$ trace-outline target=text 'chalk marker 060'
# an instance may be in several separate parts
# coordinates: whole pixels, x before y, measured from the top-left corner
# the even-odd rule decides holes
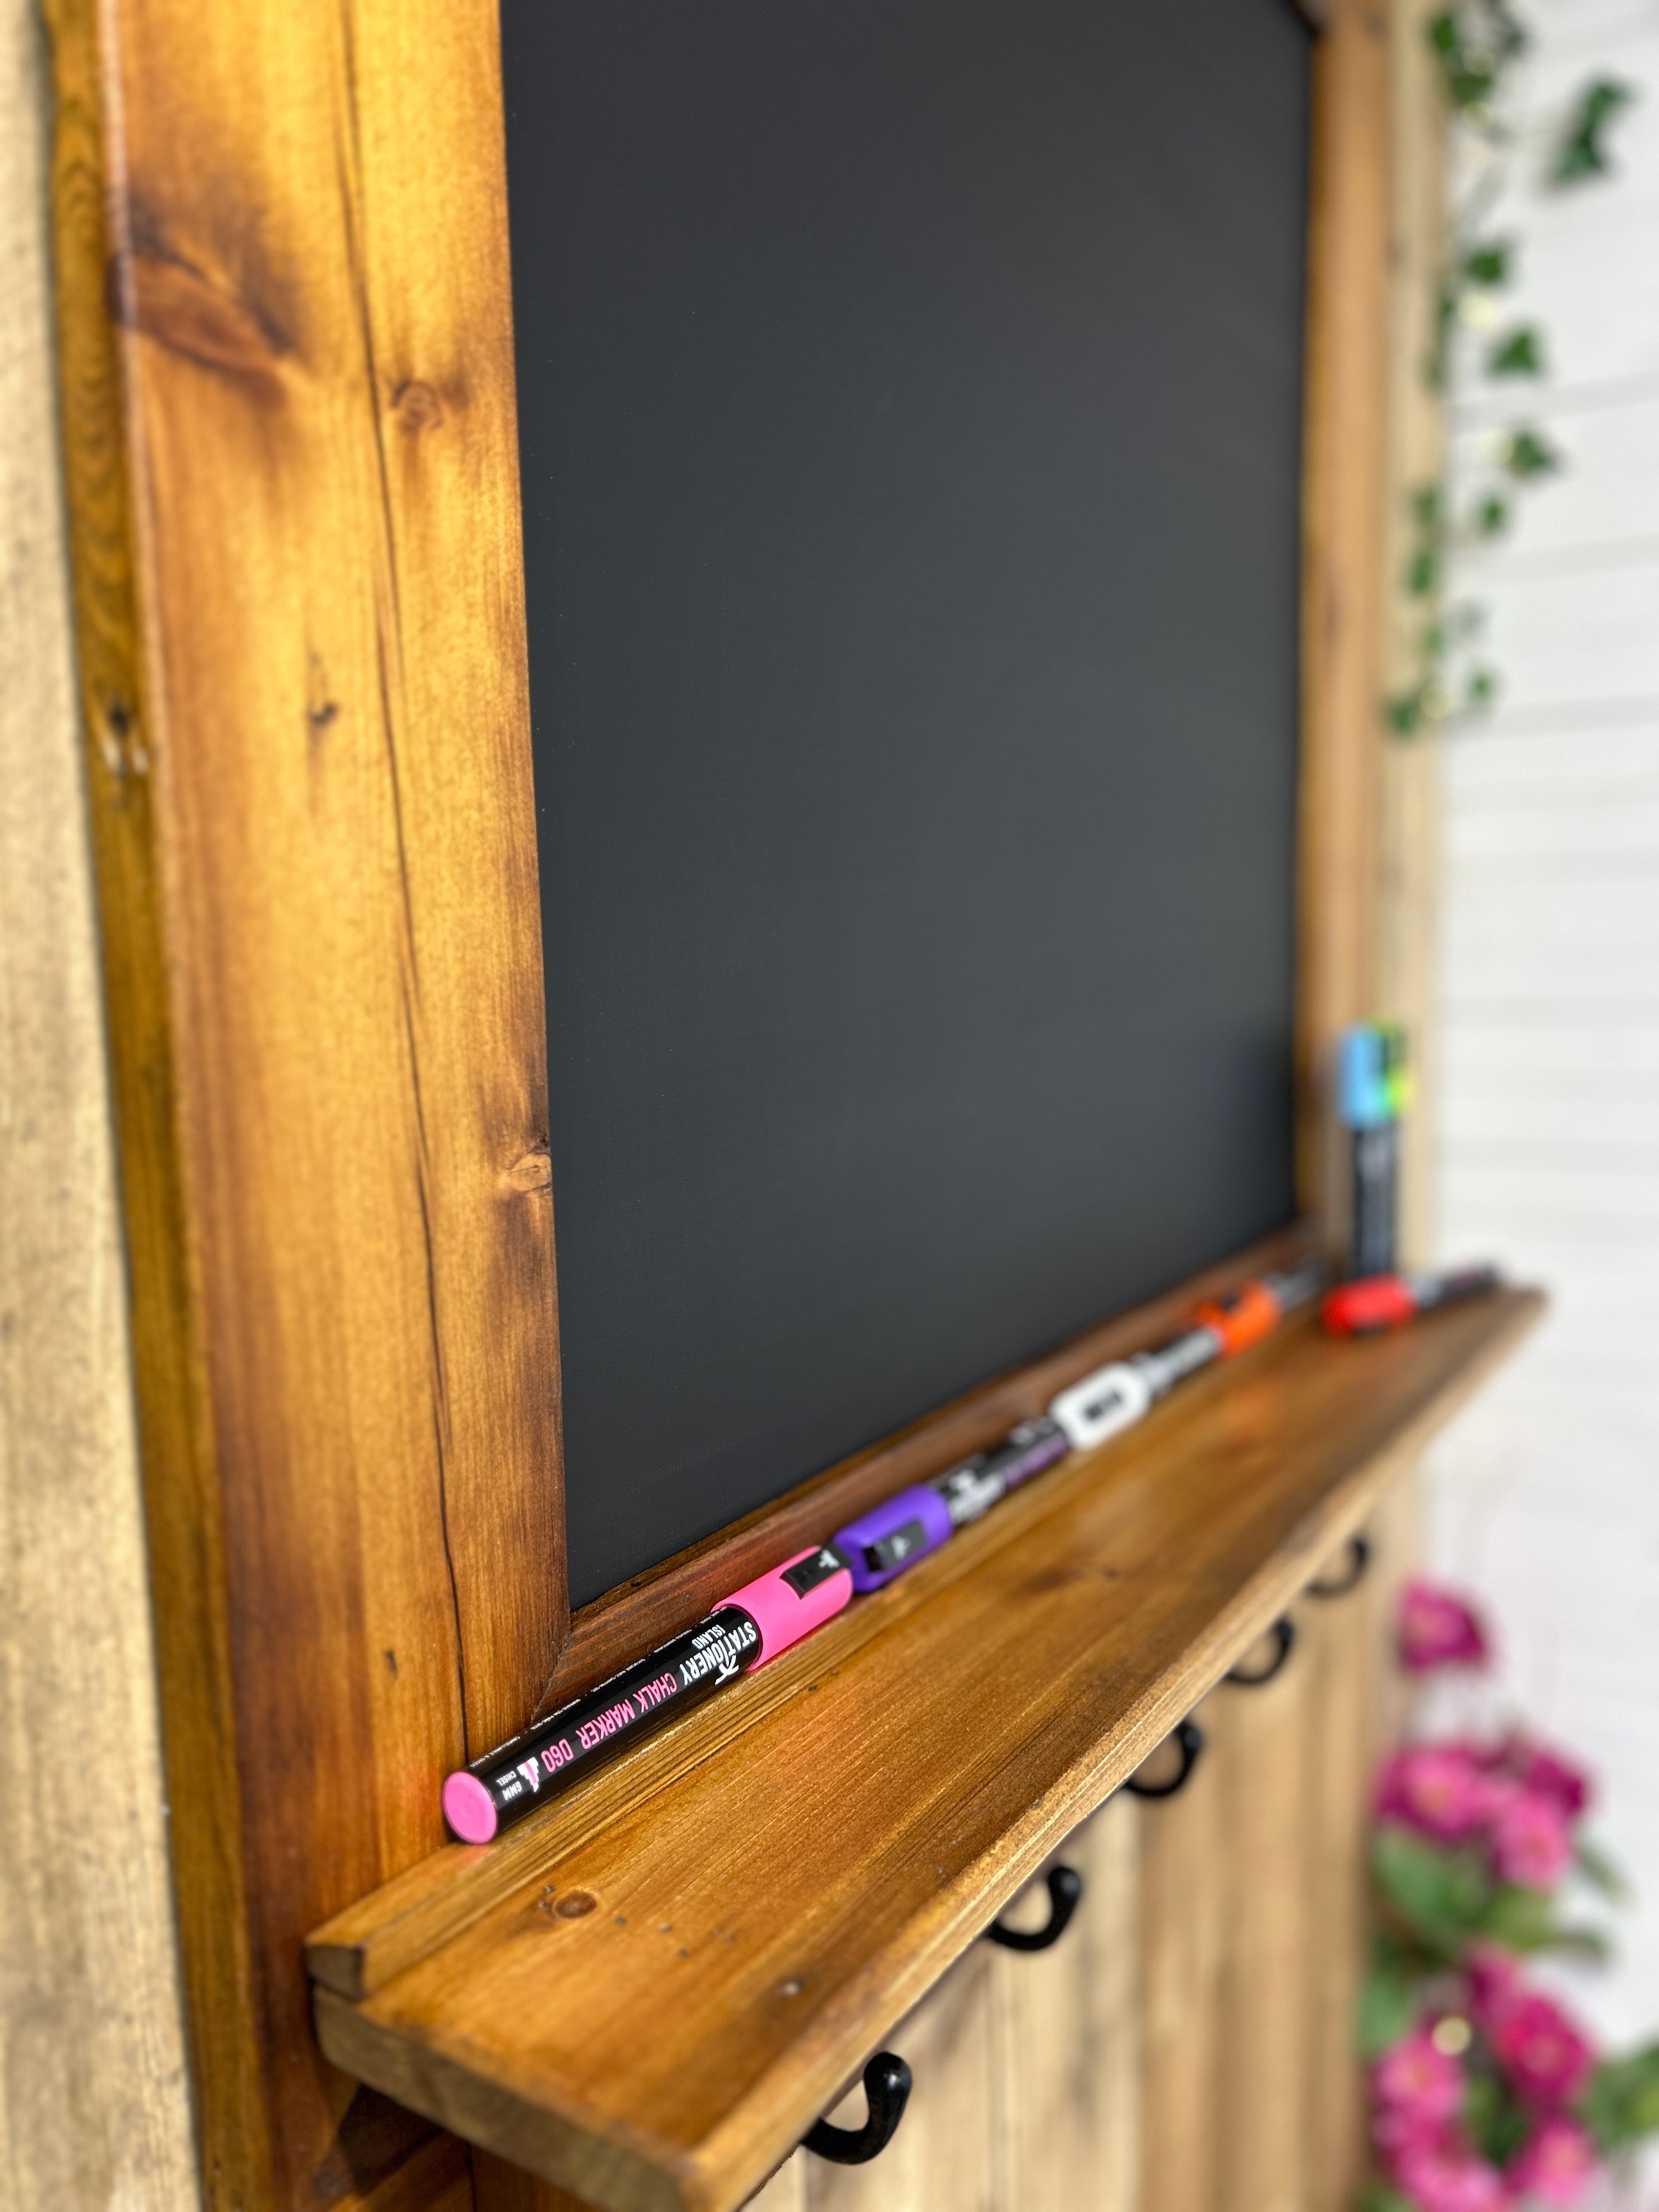
[[[441,1806],[451,1830],[464,1843],[484,1842],[679,1711],[690,1710],[754,1667],[763,1665],[844,1607],[854,1587],[846,1560],[832,1545],[805,1551],[734,1592],[702,1620],[444,1783]]]

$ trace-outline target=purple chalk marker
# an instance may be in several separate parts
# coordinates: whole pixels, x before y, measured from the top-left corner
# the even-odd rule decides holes
[[[917,1560],[943,1545],[954,1531],[951,1510],[936,1488],[930,1485],[908,1487],[838,1530],[832,1542],[850,1563],[854,1590],[864,1594],[879,1589]]]

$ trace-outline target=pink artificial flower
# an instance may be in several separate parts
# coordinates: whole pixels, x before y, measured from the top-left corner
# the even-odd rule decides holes
[[[1563,2210],[1577,2204],[1597,2172],[1599,2161],[1592,2138],[1578,2122],[1558,2114],[1544,2118],[1507,2170],[1507,2179],[1517,2193]]]
[[[1554,2108],[1569,2104],[1585,2085],[1596,2061],[1593,2048],[1560,2008],[1542,1995],[1517,1982],[1488,2021],[1487,2031],[1495,2057],[1522,2101],[1536,2107]]]
[[[1379,1778],[1376,1808],[1379,1818],[1397,1820],[1439,1841],[1455,1844],[1468,1840],[1483,1829],[1492,1809],[1493,1787],[1463,1746],[1409,1747],[1395,1754],[1386,1764]]]
[[[1428,2030],[1419,2029],[1401,2039],[1384,2052],[1373,2069],[1372,2087],[1378,2105],[1389,2111],[1406,2113],[1436,2125],[1455,2116],[1462,2104],[1465,2088],[1462,2069],[1455,2058],[1437,2048]]]
[[[1391,2171],[1407,2154],[1444,2144],[1449,2136],[1446,2123],[1415,2107],[1376,2104],[1373,2107],[1370,2132],[1374,2146]]]
[[[1540,1891],[1553,1890],[1565,1877],[1573,1861],[1574,1847],[1567,1817],[1557,1802],[1517,1784],[1490,1785],[1492,1797],[1490,1842],[1493,1866],[1501,1881]]]
[[[1593,1793],[1589,1776],[1559,1753],[1515,1734],[1501,1747],[1504,1766],[1527,1792],[1552,1802],[1568,1821],[1576,1819],[1586,1810]]]
[[[1414,1673],[1449,1665],[1481,1666],[1488,1657],[1489,1643],[1479,1617],[1467,1602],[1449,1590],[1419,1578],[1407,1583],[1401,1595],[1398,1616],[1398,1645],[1403,1665]]]
[[[1470,1993],[1470,2010],[1476,2025],[1490,2034],[1492,2026],[1520,1990],[1519,1970],[1512,1955],[1491,1944],[1477,1943],[1471,1948],[1465,1963]]]
[[[1513,2201],[1498,2169],[1471,2149],[1455,2142],[1445,2141],[1406,2151],[1395,2161],[1394,2176],[1401,2190],[1423,2212],[1510,2212]]]

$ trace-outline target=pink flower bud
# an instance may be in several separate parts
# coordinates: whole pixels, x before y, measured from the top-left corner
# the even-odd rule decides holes
[[[1537,2108],[1558,2108],[1570,2103],[1583,2087],[1595,2063],[1595,2050],[1557,2004],[1517,1982],[1489,2022],[1487,2032],[1495,2057],[1521,2100]]]
[[[1479,1617],[1466,1601],[1449,1590],[1420,1578],[1407,1583],[1401,1595],[1398,1619],[1398,1644],[1402,1663],[1415,1673],[1449,1665],[1480,1666],[1489,1656],[1488,1640]]]
[[[1467,2147],[1450,2141],[1405,2152],[1394,2164],[1395,2178],[1400,2188],[1422,2212],[1510,2212],[1513,2200],[1498,2170]]]
[[[1507,2170],[1507,2179],[1517,2193],[1563,2210],[1577,2204],[1596,2174],[1599,2162],[1592,2139],[1582,2124],[1564,2116],[1553,2114],[1542,2120]]]
[[[1373,2091],[1378,2104],[1385,2108],[1408,2112],[1433,2122],[1445,2121],[1458,2112],[1464,2099],[1463,2071],[1455,2057],[1437,2048],[1426,2029],[1411,2033],[1389,2048],[1376,2063],[1373,2071]]]
[[[1496,1789],[1490,1836],[1493,1867],[1502,1881],[1536,1890],[1551,1890],[1563,1880],[1573,1861],[1573,1844],[1567,1820],[1559,1804],[1518,1784]]]
[[[1553,1802],[1568,1820],[1577,1819],[1587,1808],[1593,1793],[1589,1776],[1559,1753],[1519,1735],[1513,1735],[1502,1746],[1503,1763],[1507,1771],[1530,1794]]]
[[[1493,1785],[1463,1747],[1419,1747],[1399,1752],[1385,1765],[1379,1780],[1376,1808],[1379,1818],[1397,1820],[1439,1841],[1460,1844],[1483,1831],[1493,1809]]]

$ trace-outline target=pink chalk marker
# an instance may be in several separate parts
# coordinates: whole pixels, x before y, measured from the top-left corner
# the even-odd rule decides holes
[[[690,1710],[747,1670],[763,1665],[842,1608],[853,1592],[848,1562],[832,1544],[803,1552],[735,1591],[702,1620],[465,1769],[451,1773],[443,1785],[442,1808],[450,1828],[463,1843],[483,1843],[676,1713]]]

